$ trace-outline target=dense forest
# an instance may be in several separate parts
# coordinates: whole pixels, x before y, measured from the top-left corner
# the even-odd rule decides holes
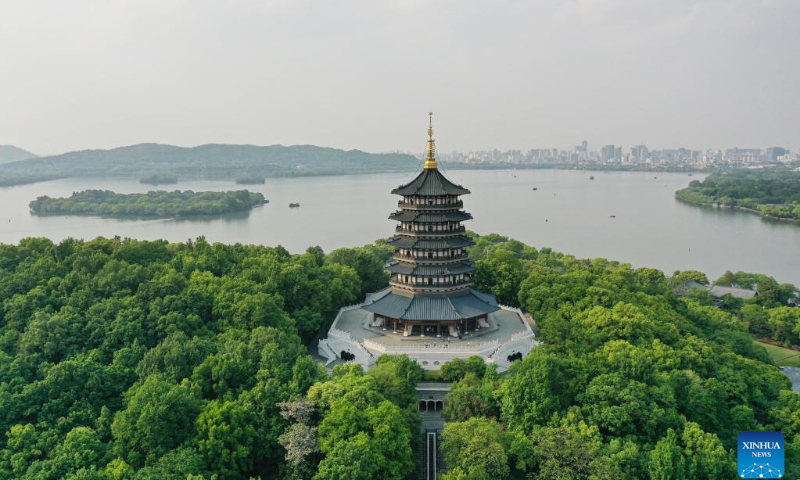
[[[763,215],[778,218],[800,220],[800,172],[779,169],[777,170],[740,170],[712,174],[703,181],[693,180],[688,187],[676,192],[676,199],[689,203],[699,205],[718,205],[743,208],[758,211]]]
[[[738,305],[734,302],[721,309],[711,306],[709,298],[679,298],[674,294],[687,280],[706,280],[702,272],[676,272],[671,278],[651,268],[637,268],[601,259],[581,260],[546,249],[538,250],[496,235],[481,237],[470,253],[478,262],[477,285],[496,294],[499,301],[521,306],[535,316],[544,343],[502,376],[477,362],[456,362],[443,366],[442,376],[455,381],[443,412],[450,419],[444,430],[442,448],[450,470],[446,479],[503,479],[507,478],[608,479],[633,478],[657,480],[735,478],[736,474],[736,438],[742,430],[778,430],[786,436],[786,478],[800,478],[800,396],[789,389],[789,382],[751,338],[748,309],[757,309],[769,322],[780,317],[795,339],[800,332],[800,308],[786,306],[798,296],[795,288],[762,276],[739,273],[739,282],[758,281],[759,296]]]
[[[367,443],[371,469],[406,471],[411,461],[411,428],[416,426],[412,402],[418,369],[406,359],[387,359],[367,376],[355,371],[330,376],[306,354],[305,342],[339,309],[387,282],[382,266],[388,250],[376,247],[335,251],[327,255],[315,248],[302,255],[291,255],[282,248],[213,244],[201,240],[177,244],[100,238],[87,242],[67,240],[57,244],[33,237],[0,250],[0,479],[194,479],[288,478],[308,467],[309,458],[320,459],[318,478],[339,478],[339,468],[352,468],[352,452]],[[335,420],[357,406],[358,424],[341,425]],[[350,443],[342,430],[359,430]]]
[[[222,192],[164,191],[152,191],[145,193],[119,194],[111,191],[97,190],[87,190],[74,193],[68,198],[54,198],[42,196],[31,202],[29,206],[32,212],[37,215],[96,215],[114,217],[173,217],[216,214],[245,211],[265,202],[263,195],[245,190]]]
[[[410,171],[419,164],[415,157],[405,154],[373,154],[355,150],[348,151],[307,145],[291,146],[216,145],[212,144],[189,148],[156,144],[140,144],[108,150],[85,150],[0,165],[0,186],[24,184],[60,178],[113,177],[126,177],[141,178],[153,175],[226,180],[233,180],[238,178],[352,174],[397,171]]]
[[[405,357],[384,357],[366,373],[357,365],[341,365],[328,373],[307,354],[317,331],[327,325],[338,309],[387,284],[383,264],[393,252],[385,243],[324,253],[316,247],[296,256],[279,247],[209,244],[202,238],[185,244],[113,239],[51,241],[32,237],[0,250],[0,478],[69,480],[400,479],[414,478],[419,423],[414,387],[422,375],[420,367]],[[475,359],[448,363],[440,374],[454,383],[446,404],[447,425],[442,438],[450,479],[687,479],[733,478],[736,435],[744,430],[780,430],[786,437],[787,479],[800,475],[800,396],[790,391],[788,380],[749,336],[745,307],[756,306],[769,317],[774,310],[791,309],[794,334],[800,333],[796,308],[785,305],[798,293],[792,287],[762,288],[764,278],[754,277],[762,294],[744,304],[715,308],[703,298],[677,298],[676,285],[703,274],[683,271],[667,278],[661,271],[598,259],[584,260],[491,235],[478,238],[470,254],[477,262],[476,283],[497,295],[500,302],[522,306],[535,316],[544,343],[503,375]]]

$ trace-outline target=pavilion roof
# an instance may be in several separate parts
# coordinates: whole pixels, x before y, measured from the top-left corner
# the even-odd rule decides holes
[[[392,261],[387,264],[387,268],[391,273],[395,273],[407,275],[456,275],[470,272],[475,270],[474,263],[468,260],[466,260],[456,263],[440,265],[416,265],[410,262],[398,261]]]
[[[448,179],[436,168],[426,168],[412,181],[393,190],[392,194],[403,195],[434,196],[457,195],[470,194],[469,190],[459,185],[454,184]]]
[[[381,291],[367,295],[363,309],[386,317],[404,320],[449,321],[472,318],[499,310],[495,297],[490,294],[483,293],[471,288],[458,294],[446,295],[420,295],[404,294],[389,287]]]
[[[388,244],[396,247],[403,248],[430,249],[440,249],[466,247],[475,244],[470,238],[463,236],[457,236],[441,239],[426,239],[414,237],[402,236],[396,236],[389,240]]]

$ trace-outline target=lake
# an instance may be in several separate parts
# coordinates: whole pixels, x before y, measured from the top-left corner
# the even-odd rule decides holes
[[[563,170],[461,170],[447,173],[451,179],[474,192],[464,198],[465,209],[475,216],[466,226],[480,234],[497,233],[521,240],[537,248],[546,247],[581,257],[602,257],[661,269],[668,273],[681,269],[703,270],[713,281],[727,269],[764,273],[775,277],[778,281],[800,285],[800,225],[764,219],[750,213],[689,206],[675,201],[673,192],[704,176],[673,173],[567,171]],[[38,217],[29,214],[28,203],[39,196],[64,197],[82,189],[106,189],[121,193],[140,192],[156,189],[129,179],[68,179],[21,186],[0,188],[0,243],[14,243],[27,236],[46,236],[56,241],[69,237],[90,239],[101,235],[182,241],[204,235],[209,241],[281,245],[295,253],[317,244],[327,252],[339,247],[363,245],[391,234],[396,224],[386,217],[396,208],[398,197],[390,194],[391,189],[412,179],[415,174],[381,174],[347,176],[268,179],[265,185],[240,186],[231,181],[185,181],[158,189],[221,190],[246,189],[263,193],[270,203],[246,213],[207,218],[144,220],[70,216]],[[302,204],[299,208],[288,208],[290,201]]]

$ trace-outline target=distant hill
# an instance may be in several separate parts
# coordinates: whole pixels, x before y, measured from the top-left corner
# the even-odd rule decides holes
[[[189,148],[157,144],[140,144],[108,150],[93,150],[77,151],[54,156],[42,157],[0,165],[0,185],[11,185],[36,182],[58,178],[79,177],[132,177],[139,178],[156,175],[171,175],[180,178],[198,178],[232,180],[250,177],[277,177],[371,173],[414,170],[419,162],[414,156],[405,154],[374,154],[356,150],[342,150],[308,145],[288,146],[275,145],[271,146],[231,145],[212,144]]]
[[[18,161],[25,160],[37,157],[37,155],[20,148],[14,146],[8,145],[0,145],[0,164]]]

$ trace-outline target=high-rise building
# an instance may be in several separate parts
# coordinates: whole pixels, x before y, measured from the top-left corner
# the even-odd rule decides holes
[[[601,151],[601,161],[612,161],[615,157],[615,147],[612,143],[604,146]]]
[[[780,147],[771,147],[766,149],[765,160],[770,162],[774,162],[778,160],[778,158],[783,156],[788,153],[787,149]]]

